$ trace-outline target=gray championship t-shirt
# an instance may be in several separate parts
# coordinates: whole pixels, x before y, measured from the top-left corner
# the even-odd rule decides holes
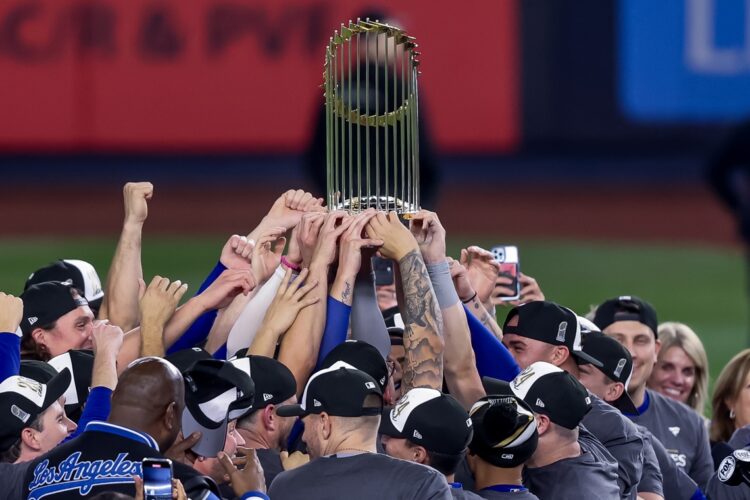
[[[393,458],[386,455],[371,453],[363,453],[344,457],[331,456],[318,458],[298,468],[283,472],[276,477],[268,491],[268,496],[274,500],[326,500],[343,499],[370,500],[401,499],[448,500],[452,499],[450,488],[443,475],[430,467]]]
[[[618,410],[591,393],[592,407],[582,421],[583,426],[603,445],[616,461],[618,465],[618,481],[622,499],[633,499],[637,497],[637,486],[641,479],[643,465],[644,445],[642,437],[633,423]]]
[[[584,450],[580,456],[561,460],[546,466],[536,468],[526,467],[524,471],[524,485],[541,500],[578,500],[583,499],[616,500],[620,498],[620,493],[615,472],[600,462],[594,455]]]
[[[684,470],[678,467],[662,444],[649,430],[642,426],[638,426],[639,429],[650,444],[658,463],[660,472],[662,477],[662,488],[664,500],[675,500],[690,499],[693,495],[698,490],[698,486],[694,480],[688,476]],[[639,487],[639,491],[647,491]]]
[[[0,480],[2,483],[2,487],[0,487],[0,500],[15,500],[25,498],[24,491],[24,478],[32,461],[28,461],[17,464],[0,463]]]
[[[277,475],[284,471],[280,456],[280,451],[269,449],[256,449],[258,459],[263,469],[267,487],[269,487]]]
[[[707,430],[702,417],[689,407],[681,403],[665,397],[651,390],[646,390],[647,399],[640,411],[640,415],[629,417],[637,424],[643,425],[661,442],[678,467],[683,469],[701,488],[705,488],[706,484],[713,473],[713,464]]]
[[[449,483],[451,496],[455,499],[460,500],[481,500],[481,497],[474,493],[466,490],[462,487],[461,483]]]
[[[652,442],[652,435],[643,426],[637,430],[641,431],[644,442],[644,458],[641,479],[637,486],[638,493],[651,493],[664,497],[663,486],[663,477],[657,456],[654,450]],[[670,462],[672,460],[667,457]]]
[[[538,497],[525,488],[519,489],[514,489],[506,492],[507,488],[503,488],[503,491],[493,490],[495,489],[486,488],[488,489],[483,489],[477,492],[480,498],[492,500],[494,499],[511,500],[538,500]]]

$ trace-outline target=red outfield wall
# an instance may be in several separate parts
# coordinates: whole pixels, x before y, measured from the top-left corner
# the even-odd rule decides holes
[[[339,22],[350,19],[375,2],[357,0],[246,0],[51,0],[47,1],[7,0],[0,2],[0,151],[74,150],[149,151],[201,151],[298,152],[304,149],[316,111],[322,103],[322,69],[325,44]],[[465,0],[460,2],[427,0],[378,0],[378,7],[391,13],[417,39],[422,53],[421,94],[439,150],[455,152],[497,152],[513,150],[520,135],[518,12],[517,0]]]

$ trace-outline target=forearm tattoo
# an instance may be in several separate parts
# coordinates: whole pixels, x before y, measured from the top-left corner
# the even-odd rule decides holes
[[[344,284],[344,289],[342,292],[341,296],[341,300],[344,304],[351,305],[352,303],[352,287],[351,285],[347,280]]]
[[[443,379],[443,333],[442,316],[425,264],[418,249],[410,252],[399,261],[399,265],[403,288],[404,302],[401,306],[402,318],[404,322],[404,345],[406,353],[406,364],[402,382],[405,392],[414,387],[428,387],[441,390]]]

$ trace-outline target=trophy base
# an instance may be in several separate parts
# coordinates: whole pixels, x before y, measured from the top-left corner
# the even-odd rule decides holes
[[[356,214],[372,208],[381,211],[389,212],[394,211],[405,219],[409,219],[414,214],[419,211],[419,207],[413,203],[401,200],[401,198],[380,196],[372,196],[368,197],[355,197],[333,204],[333,209],[346,211],[351,214]]]

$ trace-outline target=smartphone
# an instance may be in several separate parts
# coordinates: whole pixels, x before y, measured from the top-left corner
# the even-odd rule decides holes
[[[497,245],[490,250],[494,258],[500,265],[500,269],[498,275],[512,279],[514,281],[508,286],[516,292],[513,296],[505,296],[501,297],[501,301],[508,301],[519,300],[520,296],[520,284],[519,279],[520,269],[518,249],[516,246],[502,245]]]
[[[386,286],[394,284],[394,274],[393,261],[389,259],[385,259],[377,256],[372,257],[372,267],[375,277],[375,286]]]
[[[164,458],[144,458],[142,461],[142,473],[144,489],[144,496],[145,500],[172,500],[172,483],[173,473],[171,460]]]

